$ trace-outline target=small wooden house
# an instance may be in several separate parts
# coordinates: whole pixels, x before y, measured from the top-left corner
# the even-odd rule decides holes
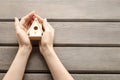
[[[37,18],[35,18],[27,33],[28,34],[30,39],[33,40],[40,40],[41,37],[43,32],[42,28],[42,24],[40,23],[39,22]]]

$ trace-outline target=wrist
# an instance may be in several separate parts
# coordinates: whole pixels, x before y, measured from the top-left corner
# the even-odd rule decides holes
[[[40,44],[40,48],[39,46],[41,52],[43,53],[47,51],[48,50],[52,50],[53,48],[53,46],[51,45],[47,45],[41,46]]]
[[[53,46],[46,46],[42,47],[41,45],[40,50],[41,52],[44,57],[52,55],[54,52],[54,50]]]
[[[32,50],[32,46],[21,45],[23,46],[19,46],[19,50],[21,51],[25,51],[24,50],[28,52],[29,54]]]

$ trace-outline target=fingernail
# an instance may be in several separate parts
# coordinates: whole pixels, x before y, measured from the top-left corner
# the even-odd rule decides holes
[[[47,22],[47,19],[45,17],[44,20],[45,21]]]
[[[15,21],[17,20],[17,17],[14,17]]]

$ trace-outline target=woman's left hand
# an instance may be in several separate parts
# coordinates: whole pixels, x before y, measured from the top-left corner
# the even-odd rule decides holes
[[[23,47],[27,48],[32,49],[32,45],[30,40],[27,34],[27,32],[34,19],[34,14],[36,13],[32,12],[30,13],[24,17],[19,21],[19,19],[15,17],[15,29],[17,37],[19,44],[19,48]]]

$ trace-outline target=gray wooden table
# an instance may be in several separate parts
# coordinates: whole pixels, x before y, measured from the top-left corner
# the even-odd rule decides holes
[[[15,16],[20,18],[30,12],[34,10],[39,15],[44,18],[48,18],[48,20],[55,29],[55,37],[54,46],[56,53],[67,69],[72,75],[75,79],[76,80],[119,80],[120,78],[120,0],[18,0],[4,0],[0,1],[0,80],[2,79],[4,75],[7,71],[16,54],[18,47],[17,39],[16,38],[14,28],[14,18]],[[24,80],[52,80],[52,78],[49,71],[47,66],[43,58],[39,53],[38,46],[34,41],[33,43],[34,47],[28,63],[27,68],[25,74]]]

